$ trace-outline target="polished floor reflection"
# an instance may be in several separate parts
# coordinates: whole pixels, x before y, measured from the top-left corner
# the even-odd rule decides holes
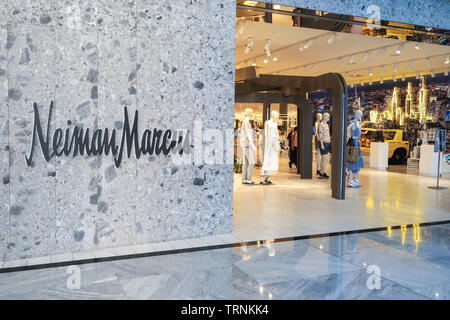
[[[360,179],[362,187],[358,189],[347,188],[345,201],[331,198],[330,181],[321,179],[303,180],[296,174],[296,168],[289,169],[286,158],[280,158],[280,171],[272,177],[273,185],[262,186],[258,185],[253,186],[241,184],[241,174],[235,174],[234,191],[233,236],[243,241],[252,240],[348,231],[397,225],[450,220],[450,189],[437,191],[427,187],[436,184],[435,178],[385,171],[377,171],[366,168],[361,170]],[[259,183],[259,169],[255,169],[253,180]],[[450,180],[442,179],[440,184],[450,187]]]
[[[80,289],[73,288],[74,278],[77,274],[71,266],[0,274],[0,299],[236,299],[240,300],[249,299],[450,299],[450,223],[430,226],[419,226],[396,228],[375,232],[275,242],[271,240],[228,248],[80,265]]]

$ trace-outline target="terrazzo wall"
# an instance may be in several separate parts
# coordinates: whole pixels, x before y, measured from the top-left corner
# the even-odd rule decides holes
[[[179,165],[173,162],[170,156],[143,155],[138,159],[125,157],[117,168],[111,156],[54,157],[46,162],[38,146],[30,167],[24,159],[30,152],[33,130],[33,103],[38,103],[42,126],[46,130],[50,104],[54,102],[50,131],[68,126],[95,129],[116,129],[119,137],[124,125],[124,105],[131,116],[139,110],[139,128],[180,129],[193,129],[195,120],[200,120],[204,129],[225,129],[233,127],[234,87],[235,0],[0,0],[0,260],[12,260],[68,252],[194,237],[232,232],[232,165],[222,164]],[[373,3],[381,7],[382,19],[413,23],[450,29],[447,13],[450,5],[446,0],[411,1],[389,0],[364,1],[350,0],[278,0],[274,3],[355,15],[367,16],[366,7]]]
[[[50,125],[50,135],[58,128],[74,127],[96,129],[116,129],[119,138],[124,125],[124,105],[132,121],[135,109],[139,111],[139,129],[178,129],[193,130],[194,120],[202,121],[203,130],[233,128],[235,5],[234,1],[204,0],[122,0],[118,1],[92,0],[67,1],[61,0],[0,0],[0,260],[12,260],[67,252],[230,233],[232,221],[232,164],[178,164],[171,160],[171,155],[141,155],[140,159],[124,156],[119,167],[115,166],[112,156],[61,156],[45,161],[37,140],[31,166],[27,166],[25,159],[30,153],[34,121],[33,103],[38,103],[40,120],[45,134],[51,100],[54,104]]]

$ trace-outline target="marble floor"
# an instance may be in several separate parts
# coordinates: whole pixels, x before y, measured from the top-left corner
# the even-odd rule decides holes
[[[286,158],[280,158],[280,171],[272,177],[273,185],[242,185],[241,174],[235,174],[234,191],[233,236],[242,240],[266,239],[347,231],[416,223],[450,220],[450,189],[437,191],[427,187],[436,184],[436,178],[385,171],[372,170],[368,168],[362,169],[360,175],[361,189],[346,188],[346,200],[338,200],[331,198],[331,190],[330,181],[321,179],[302,180],[295,174],[296,168],[289,169]],[[260,169],[255,168],[253,178],[254,182],[259,182]],[[444,178],[440,184],[450,187],[450,180]]]
[[[244,243],[234,247],[132,259],[0,274],[0,299],[233,299],[237,300],[256,299],[450,299],[450,223],[430,226],[416,226],[408,228],[388,229],[381,231],[280,241],[265,241],[251,245]],[[379,277],[373,278],[373,268],[379,270]],[[74,282],[81,285],[74,287]]]

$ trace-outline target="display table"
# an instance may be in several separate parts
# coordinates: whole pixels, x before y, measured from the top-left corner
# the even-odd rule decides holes
[[[419,175],[437,177],[438,167],[438,161],[439,153],[434,151],[434,145],[421,145],[420,148]],[[441,167],[442,165],[442,158],[441,160]]]
[[[371,142],[370,147],[370,158],[369,162],[370,166],[371,169],[380,170],[384,171],[387,170],[388,165],[389,143],[383,142]]]

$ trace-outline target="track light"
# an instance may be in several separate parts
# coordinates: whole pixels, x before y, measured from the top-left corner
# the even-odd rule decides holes
[[[444,75],[447,76],[448,76],[448,68],[446,68],[444,72]]]
[[[402,81],[405,81],[405,74],[402,74]]]
[[[381,74],[384,74],[385,70],[385,67],[383,66],[381,66]]]
[[[308,40],[304,45],[304,49],[306,50],[313,44],[313,40],[311,39],[312,40]]]
[[[394,74],[392,78],[393,82],[394,82],[398,81],[397,80],[395,75]]]
[[[264,47],[265,51],[267,56],[270,57],[271,55],[270,48],[271,40],[269,39],[267,39]]]
[[[349,60],[348,62],[349,64],[353,64],[355,59],[355,57],[356,56],[352,55]]]
[[[328,38],[327,42],[328,44],[332,44],[332,43],[334,40],[336,36],[335,32],[334,34],[333,32],[329,38]]]
[[[431,66],[431,59],[429,58],[427,58],[427,67],[430,68]]]
[[[419,72],[416,72],[416,79],[419,79],[420,77],[420,76]]]
[[[435,77],[435,73],[432,69],[431,71],[431,77],[434,78]]]
[[[420,43],[416,43],[415,45],[415,49],[419,50],[421,48],[422,44]]]
[[[383,48],[379,51],[378,56],[378,57],[382,57],[384,54],[386,50],[386,48]]]
[[[300,51],[303,52],[305,50],[304,45],[303,43],[299,48]]]
[[[245,28],[245,24],[246,24],[245,22],[241,22],[238,26],[238,33],[241,34],[242,34]]]
[[[393,71],[396,72],[398,71],[399,65],[397,62],[394,66],[394,67]]]
[[[253,46],[253,44],[254,38],[248,38],[248,42],[246,47],[244,51],[245,54],[248,54],[252,48]]]
[[[278,61],[278,59],[275,52],[273,54],[273,61]]]
[[[363,61],[367,60],[367,59],[369,56],[369,52],[367,52],[363,55],[362,60]]]
[[[396,52],[397,54],[401,54],[405,46],[405,44],[401,44],[397,49]]]
[[[318,65],[314,64],[312,65],[311,66],[311,71],[313,71],[316,67]]]
[[[263,61],[266,65],[268,62],[268,61],[267,57],[263,59],[265,60]]]
[[[413,65],[413,61],[410,61],[408,64],[408,69],[412,69]]]
[[[373,76],[373,71],[371,67],[369,70],[369,75],[372,76]]]
[[[338,61],[341,67],[343,67],[344,66],[344,62],[342,58],[339,58]]]
[[[384,81],[383,78],[380,78],[380,84],[383,84]]]
[[[445,59],[445,64],[449,64],[450,62],[450,58],[448,54]]]

